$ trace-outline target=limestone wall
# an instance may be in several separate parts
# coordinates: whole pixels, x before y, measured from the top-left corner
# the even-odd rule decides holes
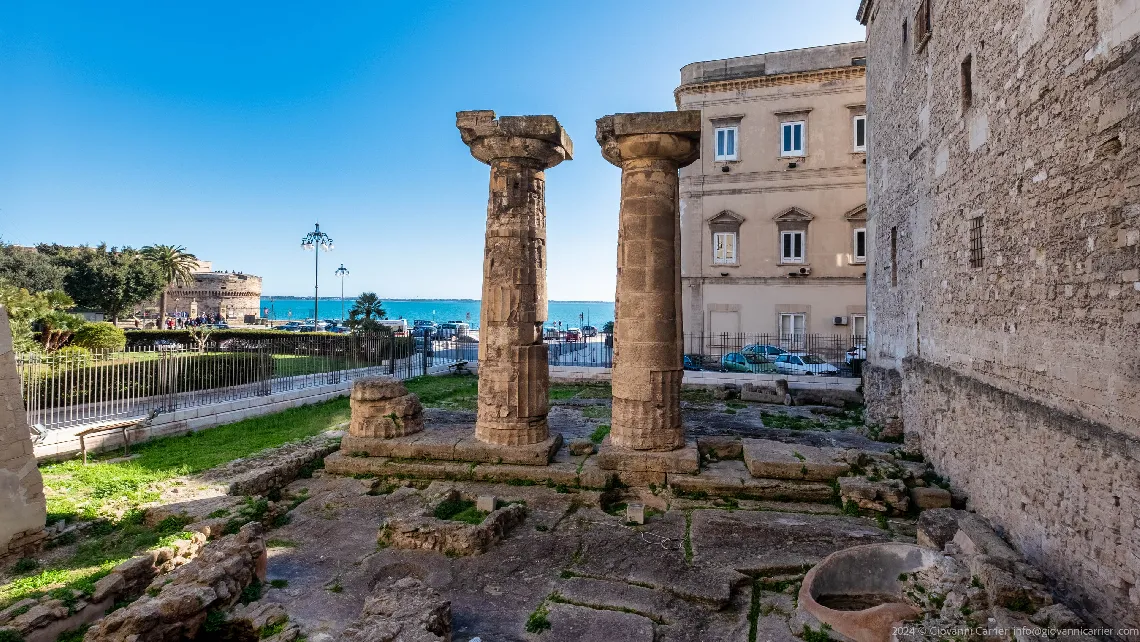
[[[1002,0],[998,2],[863,0],[859,16],[868,26],[868,319],[869,323],[868,416],[888,418],[900,411],[906,432],[917,436],[940,470],[969,491],[978,510],[1006,532],[1012,542],[1076,594],[1092,617],[1111,624],[1137,624],[1140,611],[1137,489],[1140,484],[1140,368],[1140,162],[1140,0]],[[930,5],[929,36],[917,8]]]
[[[6,310],[0,306],[0,559],[13,555],[22,555],[33,550],[44,537],[43,530],[46,519],[46,506],[41,476],[36,463],[29,429],[26,422],[10,329]]]

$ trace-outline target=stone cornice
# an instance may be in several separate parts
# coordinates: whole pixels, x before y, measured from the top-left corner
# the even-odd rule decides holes
[[[733,92],[772,87],[829,82],[839,80],[849,80],[865,78],[866,68],[862,66],[847,67],[818,70],[806,72],[760,76],[738,79],[688,84],[677,87],[674,92],[676,106],[680,109],[681,96],[714,92]]]

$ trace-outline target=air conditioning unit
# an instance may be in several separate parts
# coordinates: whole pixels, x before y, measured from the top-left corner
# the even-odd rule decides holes
[[[840,326],[844,326],[848,324],[848,318],[845,316],[834,316],[834,325]]]
[[[811,273],[811,268],[809,267],[801,267],[798,272],[802,275],[810,275]]]

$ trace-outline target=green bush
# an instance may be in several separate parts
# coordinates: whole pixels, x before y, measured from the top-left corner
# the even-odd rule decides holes
[[[77,346],[93,350],[104,350],[108,351],[121,350],[126,346],[127,342],[125,331],[110,323],[88,323],[79,328],[71,337],[70,345]]]
[[[92,351],[85,347],[69,345],[58,350],[51,354],[52,363],[57,367],[80,367],[89,366],[92,361]]]
[[[362,365],[387,359],[394,354],[397,359],[415,355],[415,339],[411,337],[397,337],[390,333],[370,335],[351,335],[323,332],[299,333],[270,330],[255,330],[232,329],[211,331],[206,344],[212,349],[264,350],[273,354],[341,358],[349,358]],[[189,330],[139,330],[126,333],[128,347],[151,348],[158,341],[172,342],[188,348],[198,348],[197,341],[191,337]]]

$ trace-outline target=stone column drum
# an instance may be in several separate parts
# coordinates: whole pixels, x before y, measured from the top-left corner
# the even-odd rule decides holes
[[[618,243],[614,349],[612,378],[613,398],[611,443],[618,448],[647,451],[671,451],[685,446],[680,409],[680,391],[683,372],[683,345],[680,286],[680,238],[678,170],[700,157],[700,111],[616,114],[597,120],[597,138],[605,158],[622,169]]]
[[[388,377],[369,377],[354,381],[350,395],[351,417],[349,432],[350,438],[389,439],[410,435],[423,430],[422,406],[417,395],[410,393],[401,381]]]
[[[547,315],[546,280],[546,226],[544,170],[572,157],[572,142],[553,115],[496,117],[493,111],[458,111],[456,124],[473,157],[491,166],[485,245],[479,339],[479,391],[476,430],[477,440],[491,444],[512,446],[542,443],[548,438],[548,376],[547,349],[542,339],[542,327]]]

